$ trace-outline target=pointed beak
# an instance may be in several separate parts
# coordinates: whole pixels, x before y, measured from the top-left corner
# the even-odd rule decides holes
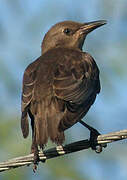
[[[108,23],[107,22],[106,20],[98,20],[100,21],[96,21],[85,23],[81,26],[79,30],[80,34],[87,34],[99,27]]]

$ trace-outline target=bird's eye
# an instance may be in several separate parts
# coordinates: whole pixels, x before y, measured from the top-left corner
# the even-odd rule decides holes
[[[66,28],[66,30],[65,28],[63,32],[67,35],[70,35],[71,31],[71,29]]]

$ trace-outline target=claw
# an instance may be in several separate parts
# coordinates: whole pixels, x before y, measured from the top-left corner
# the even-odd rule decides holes
[[[96,147],[95,153],[96,152],[97,153],[101,153],[103,149],[104,148],[100,145],[99,145],[97,146]]]
[[[40,158],[39,160],[39,152],[37,147],[33,147],[35,148],[31,148],[31,153],[35,154],[34,155],[33,160],[33,165],[34,163],[33,168],[33,172],[35,173],[37,170],[37,166],[39,162]]]
[[[100,133],[95,129],[91,129],[90,134],[90,136],[91,148],[96,151],[97,149],[97,138],[99,134],[100,136]]]
[[[100,134],[97,130],[93,128],[90,133],[90,137],[91,147],[93,151],[94,149],[96,153],[101,153],[103,149],[103,148],[107,147],[107,144],[97,144],[97,138]]]
[[[37,164],[34,164],[33,167],[33,172],[36,173],[37,169]]]
[[[34,174],[37,170],[37,168],[39,161],[39,155],[38,154],[34,154],[34,160],[33,164],[34,162],[33,169]]]
[[[107,147],[107,146],[106,142],[105,144],[98,144],[97,142],[97,138],[100,134],[97,130],[85,123],[84,121],[80,120],[79,122],[88,129],[89,129],[90,133],[90,142],[91,144],[90,145],[93,151],[94,149],[96,153],[98,153],[102,152],[103,148]]]

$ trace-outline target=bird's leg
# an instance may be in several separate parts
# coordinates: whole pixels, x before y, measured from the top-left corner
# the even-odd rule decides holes
[[[34,162],[33,171],[36,172],[38,163],[39,161],[39,152],[38,147],[36,141],[36,137],[35,139],[36,135],[36,131],[34,123],[34,117],[31,112],[29,109],[29,115],[31,119],[32,134],[32,142],[31,149],[31,153],[34,153],[34,159],[33,164]]]
[[[98,153],[102,152],[102,148],[105,147],[107,146],[105,145],[101,145],[103,144],[97,145],[97,138],[100,134],[96,129],[90,126],[83,121],[81,119],[79,122],[88,129],[89,129],[90,133],[90,138],[91,148],[97,152]]]
[[[36,172],[38,163],[39,161],[39,152],[38,147],[36,143],[35,134],[34,123],[31,123],[32,129],[32,142],[31,149],[31,153],[34,153],[34,159],[33,164],[34,162],[33,170],[34,174]]]
[[[33,169],[34,173],[36,172],[38,163],[39,161],[39,152],[38,147],[35,143],[33,140],[31,148],[31,153],[34,153],[34,159],[33,163],[34,163]]]

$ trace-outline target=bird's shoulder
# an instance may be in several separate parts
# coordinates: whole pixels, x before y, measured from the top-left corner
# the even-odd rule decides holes
[[[52,71],[57,75],[59,76],[63,74],[74,74],[76,79],[79,79],[83,76],[81,75],[85,75],[86,78],[90,78],[94,79],[98,78],[99,74],[99,70],[97,65],[94,59],[89,53],[80,51],[80,50],[75,49],[63,48],[57,48],[50,51],[48,52],[44,58],[47,65],[50,66],[51,66]],[[44,67],[43,63],[42,65],[42,69]]]

